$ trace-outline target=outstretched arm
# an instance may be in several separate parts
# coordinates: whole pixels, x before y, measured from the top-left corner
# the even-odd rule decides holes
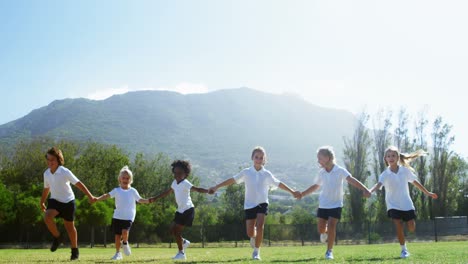
[[[307,189],[301,193],[302,198],[303,197],[312,193],[321,187],[319,186],[321,185],[315,184],[311,186]]]
[[[209,190],[204,188],[201,188],[193,186],[191,187],[191,191],[195,191],[201,193],[209,193]]]
[[[415,180],[411,183],[419,189],[425,194],[429,196],[434,199],[437,199],[438,197],[436,193],[429,192],[419,181]]]
[[[147,204],[151,203],[151,198],[147,199],[141,198],[143,199],[139,199],[138,202],[138,203]]]
[[[377,190],[381,188],[382,187],[382,183],[379,182],[373,186],[369,191],[371,192],[369,193],[372,193]]]
[[[90,192],[84,184],[80,181],[81,182],[78,182],[74,185],[79,189],[83,192],[83,193],[87,195],[89,200],[91,203],[95,201],[95,198]]]
[[[301,192],[299,191],[295,191],[285,184],[281,182],[281,183],[277,186],[281,189],[286,191],[290,193],[297,199],[301,199],[302,197]]]
[[[95,201],[102,201],[110,198],[111,197],[109,193],[108,193],[101,195],[102,196],[96,198]]]
[[[215,193],[218,189],[222,187],[231,185],[237,182],[233,179],[235,178],[230,178],[220,183],[213,187],[209,188],[209,194],[211,194]]]
[[[346,177],[347,182],[356,188],[357,188],[363,191],[363,196],[366,197],[370,197],[371,195],[371,193],[366,186],[365,186],[359,181],[355,178],[350,175],[351,176]]]
[[[167,196],[173,192],[173,189],[171,188],[167,190],[157,196],[149,198],[148,201],[150,203],[151,203],[157,200],[158,199],[159,199],[163,198]]]

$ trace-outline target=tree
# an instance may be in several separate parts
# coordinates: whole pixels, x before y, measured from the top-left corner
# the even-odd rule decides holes
[[[242,184],[234,184],[227,187],[225,191],[222,195],[222,210],[220,222],[224,224],[236,224],[244,222],[244,198],[245,186]]]
[[[369,132],[366,126],[369,119],[369,115],[362,112],[358,119],[357,125],[354,132],[353,138],[344,140],[345,145],[344,152],[344,162],[347,169],[356,179],[365,184],[370,174],[368,170],[369,150],[371,143]],[[360,190],[356,188],[349,188],[350,198],[348,203],[350,204],[350,219],[356,226],[364,221],[365,217],[364,208],[365,201]]]
[[[0,181],[0,223],[6,224],[9,223],[13,222],[15,218],[14,197],[13,193],[8,190],[4,184]]]
[[[454,143],[455,137],[450,135],[452,127],[444,122],[441,116],[435,119],[433,126],[432,138],[433,150],[433,154],[431,170],[431,179],[433,191],[439,195],[438,199],[433,201],[435,205],[433,208],[434,212],[431,218],[435,216],[447,216],[449,209],[452,205],[448,204],[449,186],[454,179],[453,173],[450,169],[449,164],[450,159],[454,153],[450,150],[450,146]]]

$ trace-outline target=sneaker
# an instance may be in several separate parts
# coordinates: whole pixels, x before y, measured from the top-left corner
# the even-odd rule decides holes
[[[252,248],[255,248],[256,238],[257,237],[251,237],[250,240],[250,244]]]
[[[61,243],[61,239],[62,241],[60,234],[59,237],[54,237],[52,244],[50,248],[50,251],[54,252],[54,250],[55,252]]]
[[[122,244],[122,248],[125,255],[127,256],[131,255],[131,249],[128,242],[126,243],[128,244]]]
[[[184,250],[186,250],[189,246],[190,245],[190,241],[186,239],[183,240],[183,245],[182,245]]]
[[[328,234],[326,233],[321,233],[320,236],[320,240],[322,243],[326,243],[328,238]]]
[[[334,259],[334,257],[332,251],[327,250],[326,254],[325,255],[325,259]]]
[[[71,251],[71,255],[70,260],[78,260],[79,258],[79,252],[78,248],[72,248]]]
[[[176,260],[186,260],[186,255],[184,253],[180,252],[179,252],[171,259]]]
[[[410,254],[407,250],[402,250],[401,253],[400,257],[403,258],[407,258],[411,255]]]
[[[119,252],[115,253],[115,255],[110,259],[115,260],[122,260],[123,258],[121,252]]]
[[[252,259],[255,260],[261,260],[260,254],[259,251],[254,251],[252,255]]]

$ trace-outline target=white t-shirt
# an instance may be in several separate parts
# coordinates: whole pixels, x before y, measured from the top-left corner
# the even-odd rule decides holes
[[[112,190],[109,194],[112,198],[115,198],[115,207],[116,207],[114,211],[113,218],[123,220],[129,220],[134,221],[136,214],[136,202],[142,199],[138,192],[135,188],[131,187],[128,189],[122,189],[121,187],[117,187]]]
[[[385,196],[387,211],[391,209],[395,209],[404,211],[415,210],[413,203],[410,196],[409,191],[408,183],[417,180],[417,178],[410,169],[400,165],[397,173],[392,172],[388,167],[379,177],[378,182],[382,184],[385,188]]]
[[[324,169],[320,170],[318,179],[316,183],[321,186],[322,190],[319,196],[319,208],[328,209],[343,207],[343,197],[344,193],[343,188],[343,183],[346,178],[351,175],[346,169],[340,166],[335,164],[330,172],[328,172]]]
[[[56,173],[51,173],[50,168],[44,172],[44,188],[49,188],[51,193],[50,198],[58,201],[62,203],[67,203],[75,199],[74,194],[70,185],[70,183],[75,184],[79,182],[79,179],[68,169],[60,165],[55,172]]]
[[[179,183],[175,180],[172,182],[171,187],[173,189],[178,207],[177,212],[182,213],[188,209],[189,209],[195,206],[194,205],[191,200],[190,191],[193,185],[186,179],[184,179]]]
[[[258,172],[253,165],[252,167],[244,169],[239,173],[233,177],[237,184],[244,182],[245,184],[245,194],[244,209],[249,209],[253,208],[262,203],[269,203],[268,198],[268,192],[271,187],[277,188],[281,182],[276,178],[275,178],[271,172],[267,170],[262,167]]]

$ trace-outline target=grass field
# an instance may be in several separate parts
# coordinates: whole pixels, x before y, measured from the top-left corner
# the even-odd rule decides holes
[[[323,262],[344,263],[468,263],[468,242],[446,242],[412,243],[407,246],[412,256],[408,259],[399,259],[400,249],[398,243],[373,245],[339,245],[334,248],[335,259],[331,261],[324,261],[325,245],[316,246],[272,247],[265,247],[261,248],[262,263],[319,263]],[[188,248],[187,253],[187,259],[184,263],[243,263],[256,262],[250,259],[251,253],[251,248]],[[70,249],[62,247],[53,253],[46,249],[0,249],[0,263],[61,263],[69,261]],[[176,249],[164,248],[132,248],[132,255],[124,258],[123,263],[175,263],[171,259],[176,253]],[[80,258],[79,263],[113,263],[110,259],[115,252],[113,248],[80,248]]]

